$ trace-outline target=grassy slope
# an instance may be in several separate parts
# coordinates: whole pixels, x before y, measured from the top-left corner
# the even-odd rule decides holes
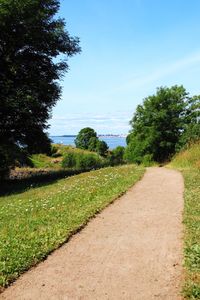
[[[185,185],[185,195],[184,193],[185,201],[184,214],[185,236],[184,235],[185,246],[184,250],[186,275],[184,289],[184,296],[188,299],[200,299],[200,144],[198,143],[177,155],[170,165],[181,170],[184,177]]]
[[[73,146],[68,146],[57,144],[53,144],[53,148],[54,146],[57,150],[58,157],[51,157],[44,154],[35,154],[30,157],[30,159],[32,163],[34,168],[39,168],[43,169],[47,168],[52,169],[59,169],[63,166],[61,166],[64,155],[68,153],[91,153],[94,155],[98,155],[97,153],[88,151],[89,150],[84,150],[72,147]]]
[[[19,276],[19,274],[46,257],[50,252],[58,247],[63,243],[75,232],[85,224],[93,216],[125,191],[138,180],[140,179],[144,172],[144,168],[131,165],[106,168],[100,170],[82,174],[65,179],[61,179],[55,183],[35,188],[31,188],[25,192],[8,195],[0,198],[0,286],[5,286],[10,282]]]

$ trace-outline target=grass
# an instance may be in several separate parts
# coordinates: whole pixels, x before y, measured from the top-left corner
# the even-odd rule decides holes
[[[55,152],[53,156],[49,156],[44,154],[33,154],[30,158],[31,163],[34,168],[45,169],[58,169],[62,168],[62,161],[64,156],[69,153],[82,154],[92,154],[96,156],[98,156],[98,154],[94,152],[91,152],[87,150],[80,149],[70,146],[63,145],[57,144],[53,144],[52,146]]]
[[[22,193],[18,193],[0,197],[0,217],[1,221],[0,226],[0,286],[5,287],[15,279],[23,272],[43,259],[52,251],[68,240],[71,235],[86,224],[88,220],[123,193],[131,186],[140,179],[144,172],[144,168],[131,165],[124,165],[126,166],[111,167],[85,173],[64,179],[59,180],[51,184],[47,184],[39,187],[31,188]]]
[[[183,151],[176,156],[171,163],[171,166],[179,169],[182,173],[184,177],[185,187],[184,200],[185,198],[184,211],[184,225],[185,230],[184,235],[184,256],[185,260],[184,264],[185,268],[185,283],[183,289],[183,293],[186,299],[200,299],[200,144],[198,143],[191,146],[187,149]]]
[[[30,157],[30,159],[32,164],[34,168],[44,169],[48,168],[52,169],[57,169],[61,168],[61,164],[63,157],[54,158],[46,155],[44,154],[35,154]]]

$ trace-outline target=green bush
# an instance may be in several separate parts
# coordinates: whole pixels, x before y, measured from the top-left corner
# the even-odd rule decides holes
[[[99,155],[105,157],[107,155],[108,147],[107,143],[104,141],[98,140],[97,142],[96,151]]]
[[[154,156],[151,154],[148,154],[144,155],[144,156],[142,160],[142,164],[146,167],[149,167],[153,165],[154,163],[152,157]]]
[[[104,161],[95,154],[85,153],[80,153],[70,152],[66,154],[62,162],[62,167],[65,168],[72,168],[80,170],[87,170],[99,168],[104,166]]]
[[[95,152],[97,147],[98,139],[97,137],[92,137],[89,139],[88,150],[90,151],[94,151]]]
[[[75,153],[70,152],[66,154],[62,162],[62,167],[67,168],[75,168],[76,164],[76,158],[77,154]]]
[[[118,146],[110,152],[108,156],[108,164],[112,166],[124,164],[125,163],[124,156],[125,148],[122,146]]]

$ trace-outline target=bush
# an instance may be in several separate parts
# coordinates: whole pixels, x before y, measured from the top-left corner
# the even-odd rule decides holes
[[[89,141],[88,148],[89,151],[94,151],[95,152],[97,147],[98,139],[97,137],[91,137]]]
[[[76,153],[70,152],[66,154],[62,162],[62,167],[65,168],[73,168],[79,170],[86,170],[95,169],[104,166],[104,162],[98,156],[94,154],[87,153],[81,152],[83,153]]]
[[[76,158],[77,154],[75,153],[70,152],[66,154],[62,162],[62,167],[67,168],[75,168],[76,164]]]
[[[108,150],[108,146],[106,142],[104,141],[99,140],[97,141],[96,152],[101,156],[106,156]]]
[[[123,146],[119,146],[117,147],[111,151],[109,156],[108,157],[108,161],[111,166],[118,165],[125,163],[124,158],[125,148]]]
[[[95,168],[93,169],[100,167],[101,165],[100,161],[98,157],[95,156],[97,155],[88,154],[84,155],[86,154],[83,154],[79,155],[77,160],[76,163],[76,168],[79,169],[91,169]]]
[[[153,165],[154,163],[152,159],[152,154],[148,154],[144,155],[144,156],[142,160],[142,162],[145,167],[149,167]]]

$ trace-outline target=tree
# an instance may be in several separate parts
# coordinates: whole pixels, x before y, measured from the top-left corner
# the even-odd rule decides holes
[[[0,141],[1,145],[7,145],[13,147],[18,144],[21,147],[33,148],[32,144],[37,138],[36,131],[42,140],[38,144],[42,145],[43,137],[46,143],[47,139],[43,131],[48,128],[47,121],[50,117],[52,108],[60,98],[61,92],[61,88],[58,81],[68,69],[67,58],[81,51],[80,50],[78,38],[71,37],[65,29],[65,23],[63,19],[55,17],[59,9],[59,0],[1,0],[0,9],[0,89],[1,93],[0,104]]]
[[[106,142],[104,141],[98,140],[97,142],[96,151],[99,155],[104,156],[106,156],[108,150],[108,146]]]
[[[96,151],[97,147],[98,139],[97,137],[91,137],[89,140],[88,146],[88,150],[91,151],[97,152]]]
[[[124,157],[125,147],[121,146],[117,146],[116,148],[112,150],[108,158],[109,158],[109,160],[110,164],[114,166],[115,165],[123,164],[124,162]]]
[[[87,127],[82,129],[81,129],[77,136],[75,140],[75,144],[77,148],[84,149],[88,149],[90,144],[91,138],[93,138],[97,139],[97,134],[94,130],[94,129]]]
[[[195,97],[191,98],[183,86],[172,86],[171,88],[163,87],[158,88],[156,94],[145,98],[143,104],[138,106],[134,115],[130,123],[132,127],[129,137],[127,139],[128,145],[126,151],[125,156],[128,161],[141,163],[145,155],[150,155],[153,160],[160,162],[167,160],[175,153],[177,144],[178,144],[181,137],[189,124],[194,123],[194,114],[196,117],[196,110],[192,109],[199,101],[199,97]]]
[[[117,146],[114,150],[113,148],[113,152],[112,150],[115,159],[117,163],[118,164],[122,164],[124,161],[123,157],[124,158],[125,147],[121,146]]]
[[[186,118],[185,124],[184,125],[184,129],[181,136],[178,144],[176,147],[177,150],[179,150],[186,145],[197,141],[200,140],[200,96],[195,96],[191,98],[189,98],[188,103]]]

